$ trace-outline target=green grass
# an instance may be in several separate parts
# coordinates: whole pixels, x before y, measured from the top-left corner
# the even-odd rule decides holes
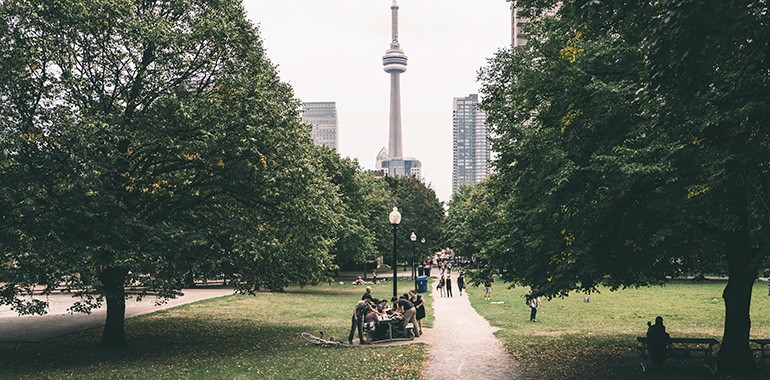
[[[0,344],[0,379],[179,379],[349,379],[420,378],[422,364],[426,358],[426,346],[420,343],[395,346],[356,346],[349,348],[323,348],[307,344],[300,336],[301,332],[317,333],[324,330],[325,336],[346,341],[353,307],[363,292],[364,288],[335,283],[318,287],[290,288],[284,293],[260,293],[255,296],[239,295],[204,301],[127,320],[126,327],[129,347],[120,350],[102,351],[97,346],[102,329],[95,328],[38,343]],[[391,294],[390,284],[374,285],[374,296],[382,298]]]
[[[527,379],[639,379],[668,378],[698,379],[712,377],[699,360],[669,360],[664,375],[641,375],[635,337],[645,335],[647,321],[653,321],[656,316],[661,315],[671,337],[711,337],[721,340],[724,321],[724,307],[721,296],[725,283],[716,281],[701,284],[680,283],[659,287],[621,290],[614,292],[604,289],[601,293],[591,295],[589,303],[582,302],[584,295],[576,293],[566,298],[543,301],[535,323],[529,322],[529,310],[523,297],[529,289],[520,287],[508,289],[498,282],[494,288],[492,300],[505,303],[495,304],[483,301],[483,288],[469,288],[473,307],[493,325],[502,328],[496,334],[512,355],[522,363]],[[751,312],[752,323],[751,338],[770,338],[770,301],[765,283],[757,282],[754,289]],[[770,372],[755,375],[757,379],[770,379]]]

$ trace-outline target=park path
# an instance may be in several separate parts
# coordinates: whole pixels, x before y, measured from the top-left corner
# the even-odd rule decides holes
[[[480,316],[471,305],[465,291],[461,297],[457,289],[457,273],[452,273],[453,297],[441,297],[439,292],[435,290],[438,280],[432,286],[432,301],[435,319],[433,328],[424,330],[424,334],[419,340],[428,344],[430,358],[424,372],[425,380],[454,379],[494,380],[517,379],[522,378],[519,365],[505,350],[502,344],[493,334],[498,329],[490,325],[487,320]],[[484,291],[473,287],[472,292]]]
[[[65,310],[76,300],[69,295],[56,294],[48,296],[49,306],[48,315],[20,316],[7,306],[0,307],[0,342],[37,342],[104,324],[106,317],[106,307],[95,310],[90,314],[70,314]],[[129,318],[202,300],[233,294],[233,288],[207,288],[185,289],[183,296],[168,300],[165,304],[155,305],[156,298],[148,295],[140,303],[131,298],[126,301],[125,317]]]

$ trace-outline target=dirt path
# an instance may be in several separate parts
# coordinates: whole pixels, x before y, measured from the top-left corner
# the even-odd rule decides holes
[[[423,336],[419,340],[429,345],[429,363],[424,372],[426,380],[451,379],[471,379],[475,380],[496,379],[522,379],[518,363],[505,350],[501,342],[492,335],[498,329],[493,327],[473,309],[465,292],[460,297],[456,284],[457,273],[452,273],[453,297],[442,297],[435,289],[437,281],[432,286],[432,302],[435,315],[434,328],[425,330]],[[472,288],[471,292],[480,292],[484,289]]]

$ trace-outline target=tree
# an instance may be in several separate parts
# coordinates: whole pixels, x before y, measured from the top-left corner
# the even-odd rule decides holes
[[[488,184],[501,214],[486,227],[508,232],[484,251],[488,272],[499,272],[504,279],[532,286],[537,294],[562,297],[572,290],[594,291],[600,282],[615,288],[663,283],[667,277],[695,273],[724,262],[730,279],[724,293],[726,314],[725,329],[719,367],[725,371],[751,367],[748,312],[751,288],[759,263],[767,257],[768,201],[768,130],[765,116],[768,109],[767,47],[767,16],[759,2],[726,2],[713,9],[689,1],[563,3],[554,14],[555,1],[519,1],[536,18],[528,30],[530,39],[525,48],[500,51],[482,72],[484,106],[499,137],[493,143],[500,155],[495,165],[499,173]]]
[[[488,188],[488,180],[477,184],[466,185],[455,191],[448,206],[448,211],[444,226],[444,234],[446,243],[454,249],[456,253],[469,258],[473,257],[484,256],[488,246],[495,246],[494,240],[506,233],[499,234],[490,227],[495,219],[499,214],[492,198],[492,194]]]
[[[316,149],[324,169],[332,184],[338,191],[342,205],[336,211],[340,215],[341,225],[337,232],[337,238],[332,252],[335,256],[335,263],[340,267],[349,268],[356,264],[362,263],[374,254],[383,241],[388,241],[388,234],[383,240],[382,231],[387,232],[383,215],[387,215],[389,211],[389,206],[393,204],[392,196],[383,183],[361,169],[357,161],[347,158],[342,158],[332,149],[322,147]]]
[[[402,253],[411,252],[414,243],[410,240],[411,233],[415,232],[419,239],[426,238],[426,247],[439,247],[441,243],[443,221],[445,216],[442,202],[438,200],[434,190],[429,187],[416,177],[386,177],[385,182],[390,189],[395,199],[395,204],[402,216],[401,222],[398,228],[399,234],[397,238],[398,247]],[[392,232],[388,229],[391,235],[388,253],[392,253]],[[387,214],[382,214],[381,218],[387,222]]]
[[[306,127],[301,122],[291,88],[279,80],[275,68],[265,57],[260,38],[237,1],[80,1],[70,2],[13,0],[0,3],[0,134],[0,210],[4,210],[0,226],[0,267],[7,283],[0,288],[0,304],[10,304],[20,312],[43,312],[44,303],[26,303],[15,295],[43,283],[46,294],[61,286],[80,298],[70,310],[87,312],[107,301],[107,319],[101,345],[111,347],[125,345],[124,316],[127,284],[141,295],[175,296],[184,283],[186,274],[223,263],[237,270],[236,290],[252,293],[261,288],[280,289],[290,282],[305,284],[320,281],[332,263],[329,253],[339,221],[334,211],[341,203],[326,178],[319,176]]]

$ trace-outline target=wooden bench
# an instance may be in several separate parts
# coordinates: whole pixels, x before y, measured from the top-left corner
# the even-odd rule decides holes
[[[764,367],[765,359],[770,358],[770,339],[750,339],[750,343],[756,345],[751,348],[753,352],[758,353],[760,365]]]
[[[670,343],[667,347],[667,358],[691,358],[702,359],[705,365],[713,375],[716,373],[716,362],[714,356],[714,346],[718,344],[718,340],[710,338],[671,338]],[[640,362],[643,372],[646,372],[651,365],[647,339],[646,337],[637,337],[637,340],[640,345]],[[770,345],[770,340],[766,343]],[[768,350],[770,353],[770,346]]]

